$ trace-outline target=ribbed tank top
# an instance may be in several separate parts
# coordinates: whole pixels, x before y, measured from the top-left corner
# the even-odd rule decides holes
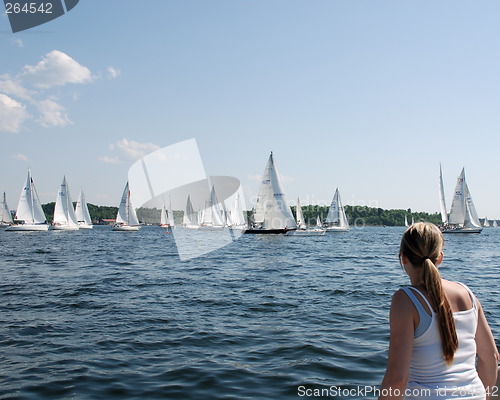
[[[422,400],[445,399],[454,400],[467,399],[484,400],[486,396],[484,387],[479,377],[475,366],[476,350],[475,334],[478,321],[478,312],[475,297],[468,287],[462,284],[470,294],[473,305],[471,309],[453,313],[459,345],[454,357],[453,363],[449,366],[445,362],[442,351],[441,340],[438,328],[437,317],[425,296],[419,291],[412,287],[424,299],[432,313],[430,325],[420,336],[414,338],[412,357],[410,363],[409,379],[405,399],[412,400]],[[409,297],[415,303],[416,299]]]

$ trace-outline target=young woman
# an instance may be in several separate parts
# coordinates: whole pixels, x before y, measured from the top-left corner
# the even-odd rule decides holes
[[[410,399],[414,400],[451,399],[469,399],[486,400],[496,390],[494,386],[497,378],[498,354],[492,333],[487,322],[480,303],[466,286],[442,279],[437,267],[443,260],[443,237],[440,231],[434,224],[418,223],[408,227],[402,238],[399,255],[401,264],[411,280],[411,286],[398,290],[393,296],[390,314],[390,340],[387,369],[380,390],[380,399]]]

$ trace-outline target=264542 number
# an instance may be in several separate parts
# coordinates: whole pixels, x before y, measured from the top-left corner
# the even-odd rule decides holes
[[[43,14],[52,14],[52,7],[53,7],[52,3],[43,3],[39,4],[35,3],[26,3],[22,4],[18,3],[5,3],[6,9],[6,14],[18,14],[23,13],[28,14],[34,14],[38,13]]]

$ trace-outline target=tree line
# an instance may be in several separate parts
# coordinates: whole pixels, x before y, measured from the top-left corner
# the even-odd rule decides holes
[[[424,221],[439,224],[441,223],[441,218],[439,213],[414,212],[410,209],[397,209],[387,210],[380,208],[361,206],[345,206],[346,215],[351,226],[362,226],[366,225],[373,226],[404,226],[405,215],[410,225],[413,219],[415,222]],[[105,220],[112,220],[116,218],[118,208],[113,206],[99,206],[88,203],[89,212],[94,223],[101,223]],[[306,221],[309,225],[315,225],[318,217],[323,221],[327,218],[329,206],[308,205],[301,207]],[[143,223],[158,223],[160,218],[160,210],[154,209],[138,209],[137,213],[139,220]],[[41,205],[49,222],[53,221],[55,202]],[[175,221],[179,223],[182,219],[183,212],[179,210],[174,210]],[[296,216],[296,207],[292,206],[292,213]],[[251,212],[247,211],[249,218]]]

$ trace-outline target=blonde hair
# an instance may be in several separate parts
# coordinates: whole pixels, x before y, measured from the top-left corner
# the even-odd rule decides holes
[[[438,324],[442,345],[442,349],[445,361],[449,366],[453,361],[454,355],[458,347],[458,340],[452,311],[445,293],[442,287],[441,276],[435,264],[438,260],[443,249],[444,239],[442,234],[438,227],[433,224],[427,223],[416,223],[409,227],[403,235],[400,247],[400,258],[403,253],[414,267],[422,267],[422,276],[426,290],[437,315]]]

